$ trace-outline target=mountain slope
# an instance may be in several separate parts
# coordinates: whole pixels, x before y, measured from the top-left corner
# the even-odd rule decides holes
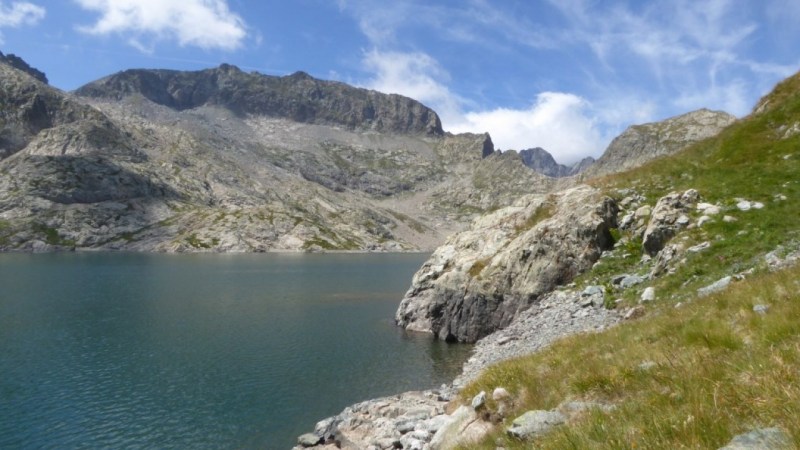
[[[442,133],[436,113],[410,99],[313,79],[302,73],[280,78],[244,73],[231,66],[194,72],[136,70],[120,73],[80,88],[77,96],[62,93],[9,66],[0,63],[4,85],[2,101],[17,113],[4,119],[2,131],[4,161],[0,161],[0,249],[30,251],[85,248],[115,250],[164,251],[377,250],[413,250],[433,248],[481,212],[511,203],[517,195],[549,189],[549,180],[526,169],[520,161],[490,157],[494,148],[488,135],[453,135]]]
[[[800,258],[800,183],[797,178],[800,165],[800,73],[784,81],[759,102],[751,115],[733,123],[716,136],[698,142],[681,151],[620,174],[589,181],[620,205],[618,228],[609,230],[615,242],[588,271],[558,289],[557,298],[574,299],[572,318],[595,314],[601,308],[617,309],[627,320],[609,331],[572,336],[536,353],[521,336],[513,335],[478,342],[478,353],[518,356],[491,366],[461,391],[459,403],[469,405],[474,397],[502,386],[504,396],[486,400],[472,429],[493,430],[467,448],[592,448],[719,448],[733,442],[752,441],[769,434],[780,442],[771,447],[760,443],[748,448],[797,448],[800,444],[800,392],[793,381],[800,370],[800,291],[797,280]],[[558,415],[560,426],[521,438],[508,432],[527,410],[530,415]],[[493,244],[507,254],[511,245],[501,240]],[[548,304],[546,308],[531,309],[535,315],[559,306]],[[550,234],[544,227],[530,242]],[[458,259],[452,254],[450,267],[458,267]],[[509,207],[493,214],[513,214]],[[495,282],[488,289],[502,289],[502,283]],[[519,328],[529,323],[512,321]],[[650,238],[658,233],[658,245]],[[535,336],[539,329],[525,331]],[[479,237],[481,229],[471,231]]]
[[[702,109],[657,122],[631,126],[611,142],[602,156],[584,172],[584,178],[610,174],[619,172],[639,166],[657,157],[673,154],[691,144],[716,135],[723,129],[735,121],[735,117],[725,112],[713,111]]]

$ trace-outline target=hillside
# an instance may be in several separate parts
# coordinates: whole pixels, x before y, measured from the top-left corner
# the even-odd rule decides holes
[[[315,79],[301,72],[281,78],[243,72],[229,64],[201,71],[131,70],[106,77],[67,95],[6,64],[0,64],[3,103],[15,114],[4,116],[0,136],[0,249],[7,251],[42,251],[88,249],[181,252],[213,251],[219,252],[350,250],[403,251],[435,248],[449,234],[462,228],[481,212],[504,206],[521,194],[549,190],[550,180],[527,169],[520,161],[495,152],[489,135],[443,134],[437,114],[414,100]]]

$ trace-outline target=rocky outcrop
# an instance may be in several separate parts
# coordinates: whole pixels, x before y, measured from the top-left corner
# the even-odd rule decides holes
[[[661,198],[653,209],[651,217],[643,236],[643,246],[645,251],[652,256],[656,255],[665,245],[667,241],[689,225],[691,220],[688,215],[689,209],[700,199],[697,190],[691,189],[683,193],[673,192]]]
[[[304,434],[298,441],[297,449],[310,447],[323,448],[327,446],[349,450],[373,449],[378,450],[401,448],[422,450],[423,446],[427,447],[435,434],[449,422],[445,410],[448,402],[453,394],[452,390],[439,391],[434,390],[407,392],[399,395],[370,400],[347,407],[339,414],[321,421],[316,425],[313,432]]]
[[[613,246],[610,229],[616,226],[617,207],[614,201],[589,186],[581,186],[547,196],[526,196],[511,206],[482,217],[474,222],[471,229],[455,235],[439,248],[414,276],[411,287],[402,301],[395,316],[397,324],[409,330],[427,332],[447,341],[473,342],[508,325],[516,315],[528,308],[556,286],[566,284],[574,277],[591,267],[603,251]]]
[[[619,172],[639,166],[655,158],[676,153],[694,143],[716,135],[723,129],[734,122],[736,118],[728,113],[703,109],[658,122],[631,126],[611,142],[601,157],[583,173],[587,176],[599,176]]]
[[[120,100],[131,95],[140,95],[157,104],[178,110],[186,110],[211,105],[224,107],[238,114],[247,114],[288,119],[294,122],[339,125],[354,129],[366,129],[383,132],[439,136],[444,133],[437,113],[414,100],[395,94],[385,94],[374,91],[352,87],[340,82],[318,80],[301,71],[282,78],[254,73],[246,73],[234,66],[223,64],[217,68],[191,72],[164,70],[127,70],[88,84],[76,90],[75,94],[86,97]]]
[[[568,166],[557,163],[551,154],[540,147],[522,150],[519,153],[525,165],[537,172],[547,176],[556,178],[572,176],[582,172],[592,165],[595,160],[591,157],[587,157],[572,166]]]
[[[0,51],[0,63],[6,64],[30,75],[35,79],[45,84],[48,84],[48,80],[44,72],[32,67],[25,61],[17,55],[11,54],[5,55]]]
[[[602,288],[598,293],[587,294],[570,290],[559,290],[549,293],[526,310],[520,313],[509,326],[479,340],[475,346],[472,355],[464,364],[462,372],[452,383],[458,390],[478,377],[485,368],[502,361],[534,353],[562,338],[571,335],[601,331],[617,324],[629,310],[606,309],[605,304],[605,296]]]
[[[30,75],[7,64],[0,64],[0,104],[2,111],[0,118],[0,160],[8,157],[26,147],[41,131],[61,127],[82,135],[84,139],[91,139],[98,128],[113,133],[120,133],[106,117],[93,108],[75,101],[52,88],[36,81]],[[55,153],[66,150],[64,146],[54,146],[51,151]]]

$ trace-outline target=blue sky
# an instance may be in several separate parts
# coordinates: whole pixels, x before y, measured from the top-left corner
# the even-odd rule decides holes
[[[0,51],[17,54],[45,72],[54,86],[68,90],[111,73],[130,68],[162,68],[196,70],[228,63],[270,75],[285,75],[301,69],[317,77],[414,97],[437,110],[447,131],[490,132],[498,149],[519,149],[540,146],[550,151],[560,162],[571,163],[586,155],[599,156],[611,139],[631,124],[657,120],[704,107],[746,116],[756,101],[782,79],[800,70],[800,0],[654,0],[650,1],[596,0],[392,0],[286,0],[0,0]]]

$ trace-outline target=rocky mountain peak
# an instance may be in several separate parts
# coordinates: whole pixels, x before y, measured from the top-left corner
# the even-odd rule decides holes
[[[0,63],[3,63],[22,71],[30,75],[37,80],[45,84],[48,84],[48,80],[44,72],[32,67],[25,61],[21,58],[13,54],[4,55],[1,51],[0,53]]]
[[[281,77],[244,72],[232,65],[224,64],[216,68],[187,72],[137,69],[124,71],[85,85],[75,91],[76,95],[97,99],[117,101],[129,96],[140,95],[155,103],[180,111],[206,106],[224,107],[241,116],[251,115],[287,119],[302,123],[341,126],[354,130],[369,130],[392,133],[439,136],[443,135],[441,121],[435,112],[415,100],[395,94],[390,95],[351,86],[339,82],[316,79],[303,72]]]
[[[552,155],[541,147],[534,147],[536,148],[526,149],[519,152],[519,153],[525,165],[537,172],[550,177],[557,178],[571,176],[581,172],[594,163],[594,158],[590,157],[584,158],[576,164],[571,166],[567,166],[556,162]]]

